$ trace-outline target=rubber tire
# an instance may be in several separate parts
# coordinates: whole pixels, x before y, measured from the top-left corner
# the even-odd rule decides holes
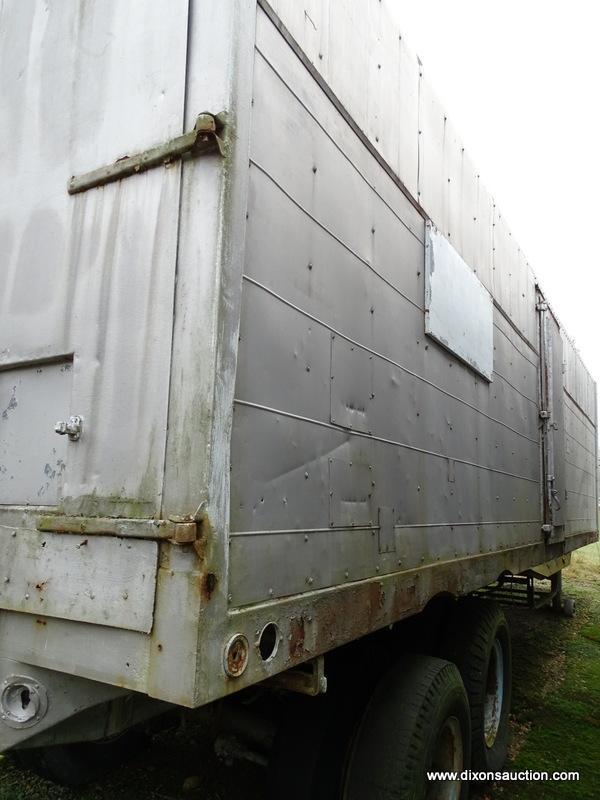
[[[326,693],[317,697],[289,695],[286,700],[269,762],[267,798],[273,800],[341,800],[345,766],[352,740],[373,690],[381,677],[381,665],[389,663],[389,651],[386,643],[378,639],[371,639],[367,646],[347,645],[331,653],[326,665],[329,687]]]
[[[433,656],[407,655],[401,657],[394,666],[381,680],[372,695],[355,738],[346,773],[344,800],[424,800],[427,792],[426,771],[431,768],[434,747],[445,720],[452,715],[459,721],[463,739],[463,770],[469,770],[470,738],[470,719],[468,701],[459,672],[453,664]],[[462,781],[459,798],[465,800],[468,796],[468,781]]]
[[[512,686],[512,656],[510,631],[502,609],[495,602],[478,598],[466,598],[458,602],[443,642],[440,655],[457,665],[468,695],[471,712],[471,762],[473,771],[500,771],[506,762],[509,736],[509,720]],[[500,639],[503,655],[503,705],[497,735],[493,746],[489,748],[484,739],[484,704],[487,674],[493,645],[496,638]]]
[[[71,787],[80,787],[99,779],[116,769],[139,753],[148,741],[142,732],[133,730],[105,741],[76,743],[18,750],[14,754],[20,766],[33,772],[43,778],[60,785]]]
[[[562,611],[565,616],[570,618],[574,617],[576,608],[576,604],[574,599],[569,597],[565,597],[563,601],[562,606]]]
[[[268,786],[268,797],[272,800],[280,800],[284,797],[288,800],[336,800],[340,797],[343,774],[343,765],[349,742],[348,723],[352,724],[350,717],[337,702],[332,702],[326,696],[315,698],[299,698],[290,705],[287,716],[278,731],[269,765]]]

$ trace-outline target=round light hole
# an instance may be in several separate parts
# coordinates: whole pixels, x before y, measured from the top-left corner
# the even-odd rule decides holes
[[[265,662],[273,658],[276,654],[278,648],[279,636],[279,632],[275,623],[268,623],[263,629],[259,637],[258,644],[258,648],[260,653],[261,659]]]

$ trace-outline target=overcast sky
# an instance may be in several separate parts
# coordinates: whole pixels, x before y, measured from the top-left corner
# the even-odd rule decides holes
[[[591,0],[504,0],[500,3],[489,0],[387,0],[409,45],[419,54],[429,79],[458,130],[483,179],[527,257],[548,298],[597,381],[600,377],[600,259],[597,246],[600,210],[600,4]]]

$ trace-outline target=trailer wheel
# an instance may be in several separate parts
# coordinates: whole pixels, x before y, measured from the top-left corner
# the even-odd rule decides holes
[[[132,730],[104,741],[73,743],[18,750],[14,754],[19,764],[43,778],[64,786],[79,787],[99,779],[138,754],[146,742],[144,734],[137,730]]]
[[[566,597],[562,604],[562,611],[565,616],[569,617],[573,617],[575,614],[575,609],[576,607],[574,598]]]
[[[468,695],[471,714],[471,761],[473,770],[496,771],[502,768],[507,758],[512,678],[512,663],[510,633],[503,611],[495,602],[477,598],[468,598],[458,603],[443,643],[440,655],[456,664],[460,672]]]
[[[468,700],[459,672],[453,664],[430,656],[410,655],[401,657],[379,683],[372,696],[355,737],[346,772],[344,800],[388,800],[393,797],[400,800],[464,800],[468,795],[468,781],[459,779],[428,780],[427,771],[450,771],[459,774],[469,768],[470,738],[470,722]]]

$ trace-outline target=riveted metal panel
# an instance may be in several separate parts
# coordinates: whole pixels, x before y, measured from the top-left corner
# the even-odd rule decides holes
[[[272,407],[289,411],[304,416],[325,421],[329,420],[331,379],[330,334],[325,328],[276,299],[251,283],[245,285],[246,302],[242,309],[240,326],[236,394],[251,402],[262,403],[267,399]]]
[[[396,547],[394,526],[395,520],[395,509],[388,507],[380,507],[378,510],[378,541],[380,553],[390,553],[395,552]]]
[[[586,369],[580,356],[572,342],[563,330],[562,332],[564,361],[563,376],[563,383],[565,391],[586,416],[590,424],[595,427],[597,414],[596,391],[596,385]]]
[[[364,451],[360,453],[355,450],[348,459],[334,458],[329,458],[330,504],[330,526],[339,528],[361,526],[370,526],[376,524],[376,513],[373,502],[373,496],[375,484],[375,474],[373,465],[369,463],[370,459]]]
[[[424,247],[410,212],[399,215],[388,176],[360,145],[325,96],[307,86],[312,80],[272,26],[259,14],[254,96],[241,352],[253,352],[252,369],[246,360],[239,366],[232,442],[231,603],[235,605],[336,584],[340,574],[372,575],[385,568],[390,548],[375,544],[366,562],[358,540],[367,540],[380,508],[392,508],[402,532],[394,534],[394,547],[418,525],[484,525],[492,547],[502,544],[489,523],[497,519],[500,531],[515,530],[514,536],[539,537],[539,445],[537,419],[537,355],[496,310],[493,314],[494,364],[503,373],[490,384],[425,335]],[[324,346],[324,332],[331,336],[330,410],[323,414],[323,360],[309,373],[289,369],[294,359],[277,355],[291,352],[297,331],[309,330],[316,349]],[[259,576],[250,566],[297,547],[297,554],[284,568],[285,580]],[[270,144],[272,121],[301,140],[293,163]],[[355,202],[342,206],[318,184],[322,179],[329,190],[343,184]],[[447,159],[455,158],[456,186],[460,187],[466,167],[456,139]],[[489,283],[491,251],[491,202],[488,197],[487,230],[488,251],[481,268]],[[283,366],[283,389],[264,378],[272,361]],[[271,340],[268,320],[291,335],[286,344]],[[365,463],[372,467],[371,507],[367,518]],[[370,214],[373,247],[366,246],[364,215]],[[470,202],[479,204],[483,195],[473,177]],[[348,496],[337,517],[332,511],[337,496]],[[459,214],[453,226],[463,234],[466,219]],[[435,558],[435,549],[426,538],[421,547]],[[354,523],[357,539],[340,529]],[[243,475],[253,475],[251,492],[244,485]],[[492,334],[491,302],[488,297],[490,338]],[[315,471],[318,481],[311,500],[310,494]]]
[[[374,358],[371,353],[332,334],[331,345],[331,422],[341,427],[363,432],[372,433],[372,409],[374,398]]]
[[[425,307],[425,330],[431,336],[490,381],[493,371],[493,307],[491,295],[445,237],[429,223],[427,228],[425,268],[426,282]]]
[[[426,78],[421,67],[419,91],[419,149],[418,153],[419,163],[418,201],[426,210],[432,220],[443,226],[446,217],[445,206],[447,191],[447,177],[444,179],[444,152],[447,124],[447,118],[429,82]]]
[[[238,400],[234,413],[231,460],[232,474],[231,531],[238,532],[269,530],[306,529],[329,527],[329,458],[343,454],[348,448],[348,440],[343,431],[330,428],[318,429],[318,435],[306,435],[311,430],[309,423],[303,424],[275,411],[252,406]],[[237,580],[233,572],[231,581]]]
[[[51,534],[22,530],[15,532],[3,526],[0,530],[0,560],[3,572],[0,582],[0,608],[10,610],[150,633],[152,625],[156,584],[158,546],[156,542],[64,534]]]

